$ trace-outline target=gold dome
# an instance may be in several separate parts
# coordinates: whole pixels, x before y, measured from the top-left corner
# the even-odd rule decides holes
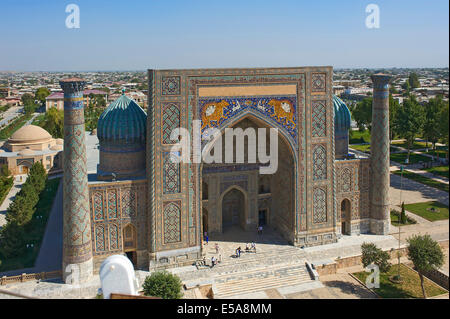
[[[11,144],[34,143],[41,142],[45,142],[52,139],[52,137],[47,131],[42,128],[38,126],[32,125],[28,125],[23,127],[18,130],[8,139],[8,143]]]

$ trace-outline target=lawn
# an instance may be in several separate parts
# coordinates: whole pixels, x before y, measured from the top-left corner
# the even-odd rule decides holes
[[[429,157],[418,154],[412,153],[410,153],[409,165],[410,164],[415,164],[421,162],[430,162],[432,159]],[[405,161],[407,157],[407,152],[403,152],[405,153],[400,153],[390,154],[390,160],[401,164],[405,164]]]
[[[355,144],[370,143],[370,140],[371,138],[369,130],[365,130],[364,132],[360,132],[359,130],[351,130],[349,136],[349,144]]]
[[[426,171],[436,175],[438,175],[449,178],[449,166],[436,166],[431,168],[425,169]]]
[[[404,226],[414,224],[418,223],[413,219],[407,216],[406,217],[407,220],[405,225],[399,222],[400,218],[400,212],[395,211],[391,211],[390,215],[391,219],[391,223],[392,225],[398,227],[400,224],[400,226]]]
[[[403,173],[403,177],[406,178],[413,180],[431,187],[433,187],[446,192],[449,192],[449,184],[446,184],[415,173],[408,171],[404,170]],[[391,173],[401,176],[401,172],[402,171],[398,170]]]
[[[400,274],[403,280],[403,283],[396,284],[390,281],[389,278],[394,275],[398,274],[398,264],[392,266],[389,272],[380,274],[380,288],[372,288],[380,297],[385,298],[423,298],[419,275],[414,271],[402,264],[400,266]],[[425,286],[427,297],[431,297],[441,295],[448,292],[427,278],[424,278]],[[352,274],[364,284],[369,273],[363,271]]]
[[[24,242],[30,243],[34,243],[34,248],[28,251],[29,252],[25,255],[7,259],[0,256],[2,263],[0,266],[0,271],[4,271],[25,268],[34,266],[35,261],[39,253],[40,246],[45,232],[47,222],[61,178],[54,178],[56,179],[47,180],[45,188],[41,194],[38,202],[36,205],[36,209],[30,222],[26,226],[26,238],[24,238]],[[42,216],[42,218],[38,218],[38,216]]]
[[[369,151],[370,153],[370,144],[352,144],[354,145],[349,145],[349,149],[350,148],[363,152],[367,152]]]
[[[405,204],[405,209],[430,221],[433,221],[449,219],[449,210],[447,206],[435,201],[430,201],[432,202],[427,202],[411,204]],[[433,208],[439,210],[437,211],[429,210]]]
[[[425,142],[421,142],[415,141],[411,149],[415,150],[416,149],[422,149],[426,148],[426,144]],[[398,142],[394,142],[390,143],[394,146],[397,146],[402,147],[406,149],[407,149],[407,146],[405,141],[396,141]],[[429,147],[431,148],[431,143],[429,143]]]

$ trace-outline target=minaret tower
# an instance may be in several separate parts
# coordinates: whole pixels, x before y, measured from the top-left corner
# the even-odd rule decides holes
[[[88,281],[93,276],[93,263],[89,206],[85,133],[83,92],[86,82],[78,78],[70,78],[59,81],[64,93],[64,145],[63,212],[63,280],[69,284],[76,284]]]
[[[371,137],[371,186],[370,213],[371,217],[370,228],[371,233],[381,235],[386,235],[389,233],[390,217],[389,205],[390,169],[390,154],[389,131],[389,83],[391,76],[383,74],[375,74],[371,76],[373,84],[372,124]]]

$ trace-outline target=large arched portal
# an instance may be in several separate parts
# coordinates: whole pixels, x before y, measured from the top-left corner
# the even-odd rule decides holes
[[[259,225],[267,226],[278,231],[289,242],[294,242],[295,226],[295,210],[296,166],[292,148],[280,131],[277,138],[278,146],[278,152],[271,157],[277,161],[275,172],[271,174],[261,174],[259,166],[268,165],[261,162],[258,151],[263,151],[258,146],[260,137],[266,139],[266,146],[265,155],[270,155],[270,127],[266,122],[251,115],[247,115],[229,127],[248,133],[242,141],[235,137],[232,144],[233,158],[233,163],[225,163],[226,153],[231,149],[226,147],[226,135],[222,129],[222,136],[216,139],[214,144],[210,144],[207,149],[212,156],[217,151],[222,151],[222,163],[203,163],[201,169],[202,185],[207,185],[207,189],[203,188],[202,192],[208,194],[207,199],[203,196],[202,205],[208,211],[207,228],[210,234],[226,232],[229,227],[234,225],[245,231],[255,231]],[[244,159],[243,163],[237,163],[236,154],[243,145]],[[249,153],[252,149],[256,149],[256,161],[253,161]],[[257,128],[266,128],[264,133]],[[250,134],[251,130],[255,131],[255,135]]]

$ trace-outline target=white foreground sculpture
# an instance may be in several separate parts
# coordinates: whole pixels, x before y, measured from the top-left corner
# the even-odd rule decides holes
[[[139,286],[135,275],[134,268],[130,260],[126,257],[122,255],[114,255],[107,258],[102,262],[99,273],[100,277],[103,295],[104,299],[109,299],[112,292],[113,293],[132,295],[138,295],[138,290]]]

